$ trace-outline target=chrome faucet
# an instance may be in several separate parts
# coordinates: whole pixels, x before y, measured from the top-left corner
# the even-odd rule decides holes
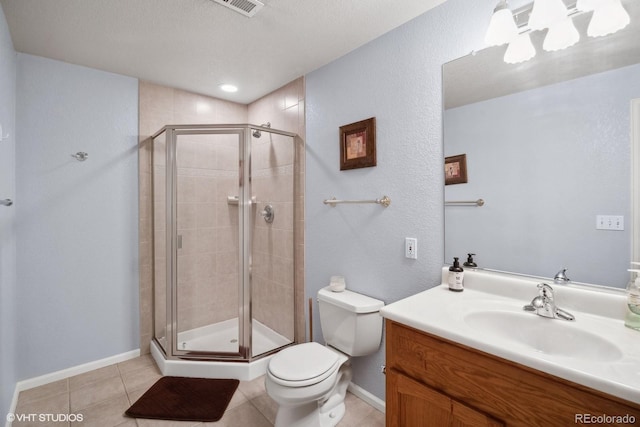
[[[554,291],[552,287],[545,283],[541,283],[537,285],[540,294],[532,300],[531,304],[525,306],[522,308],[526,311],[534,312],[538,315],[543,317],[554,318],[572,321],[576,318],[569,313],[557,307],[554,300]]]
[[[566,284],[570,282],[570,280],[566,275],[567,268],[563,268],[562,270],[558,271],[554,277],[554,283],[557,284]]]

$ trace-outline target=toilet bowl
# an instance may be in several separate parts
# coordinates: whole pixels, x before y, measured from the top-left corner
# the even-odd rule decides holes
[[[275,426],[301,427],[306,426],[322,427],[335,425],[332,420],[341,418],[344,413],[344,399],[351,377],[351,368],[348,363],[349,358],[345,355],[315,342],[309,342],[284,349],[277,355],[282,356],[268,366],[265,384],[269,396],[278,403],[279,409],[276,418]],[[295,369],[290,368],[295,365]]]
[[[350,356],[360,356],[373,353],[379,348],[382,334],[382,319],[378,313],[384,302],[349,291],[336,293],[324,288],[318,292],[318,299],[322,330],[327,342],[326,346],[313,342],[295,345],[282,350],[270,360],[265,379],[265,385],[268,395],[279,405],[274,427],[333,427],[341,420],[345,413],[344,399],[352,377]]]

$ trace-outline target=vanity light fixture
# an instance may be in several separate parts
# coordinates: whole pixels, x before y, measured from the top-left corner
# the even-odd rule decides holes
[[[514,39],[509,44],[504,56],[504,61],[507,63],[514,64],[527,61],[536,55],[536,51],[531,41],[529,31],[524,33],[520,34]]]
[[[535,0],[533,6],[529,20],[528,25],[531,30],[540,30],[551,27],[551,26],[567,17],[568,13],[567,7],[565,5],[562,0]]]
[[[594,11],[587,30],[588,37],[597,37],[612,34],[627,26],[630,22],[629,15],[622,5],[621,0],[569,0],[569,8],[563,0],[537,0],[512,12],[509,8],[506,0],[500,0],[494,10],[485,38],[485,42],[489,47],[509,43],[504,58],[506,63],[517,63],[525,61],[534,57],[536,52],[528,34],[532,31],[548,29],[543,44],[543,49],[547,51],[555,51],[567,48],[577,43],[580,39],[580,35],[573,22],[573,16],[586,12]],[[516,31],[512,31],[515,23]]]
[[[566,17],[561,20],[551,25],[545,38],[543,44],[543,49],[546,51],[555,51],[564,49],[574,45],[579,41],[580,37],[579,33],[576,28],[571,17]]]
[[[506,0],[500,0],[493,12],[487,32],[485,36],[485,42],[487,46],[497,46],[509,43],[512,40],[518,35],[518,29],[515,22],[513,14],[509,8]]]
[[[577,0],[576,4],[576,8],[579,10],[584,11],[593,11],[595,7],[595,2],[596,4],[597,0]]]
[[[588,36],[593,37],[603,36],[614,33],[626,27],[630,22],[630,16],[622,5],[620,0],[592,0],[593,4],[593,15],[588,27],[587,32]]]

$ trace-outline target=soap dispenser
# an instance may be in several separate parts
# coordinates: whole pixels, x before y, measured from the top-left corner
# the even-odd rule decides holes
[[[477,268],[477,264],[474,261],[473,256],[477,255],[476,254],[470,253],[468,253],[468,257],[467,261],[463,264],[464,267],[473,268]]]
[[[640,269],[629,269],[628,271],[635,273],[635,280],[630,280],[627,286],[627,308],[625,318],[625,326],[636,330],[640,330]],[[638,262],[631,262],[635,265],[640,265]]]
[[[459,258],[454,256],[454,263],[449,269],[448,283],[450,291],[459,292],[464,291],[463,280],[464,272],[462,267],[460,267],[459,262]]]

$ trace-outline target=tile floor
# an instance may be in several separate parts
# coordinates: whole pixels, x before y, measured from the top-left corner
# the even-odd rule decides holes
[[[108,427],[112,426],[133,427],[189,427],[194,426],[207,427],[273,427],[277,407],[275,403],[265,392],[263,377],[247,382],[241,382],[222,419],[215,423],[200,423],[150,420],[129,418],[123,415],[124,411],[162,376],[150,355],[145,355],[128,361],[112,365],[32,389],[20,393],[15,414],[82,414],[83,421],[70,423],[58,422],[43,422],[13,421],[13,427],[34,426],[91,426]],[[347,413],[338,426],[343,427],[381,427],[385,425],[384,414],[350,393],[346,397]]]

